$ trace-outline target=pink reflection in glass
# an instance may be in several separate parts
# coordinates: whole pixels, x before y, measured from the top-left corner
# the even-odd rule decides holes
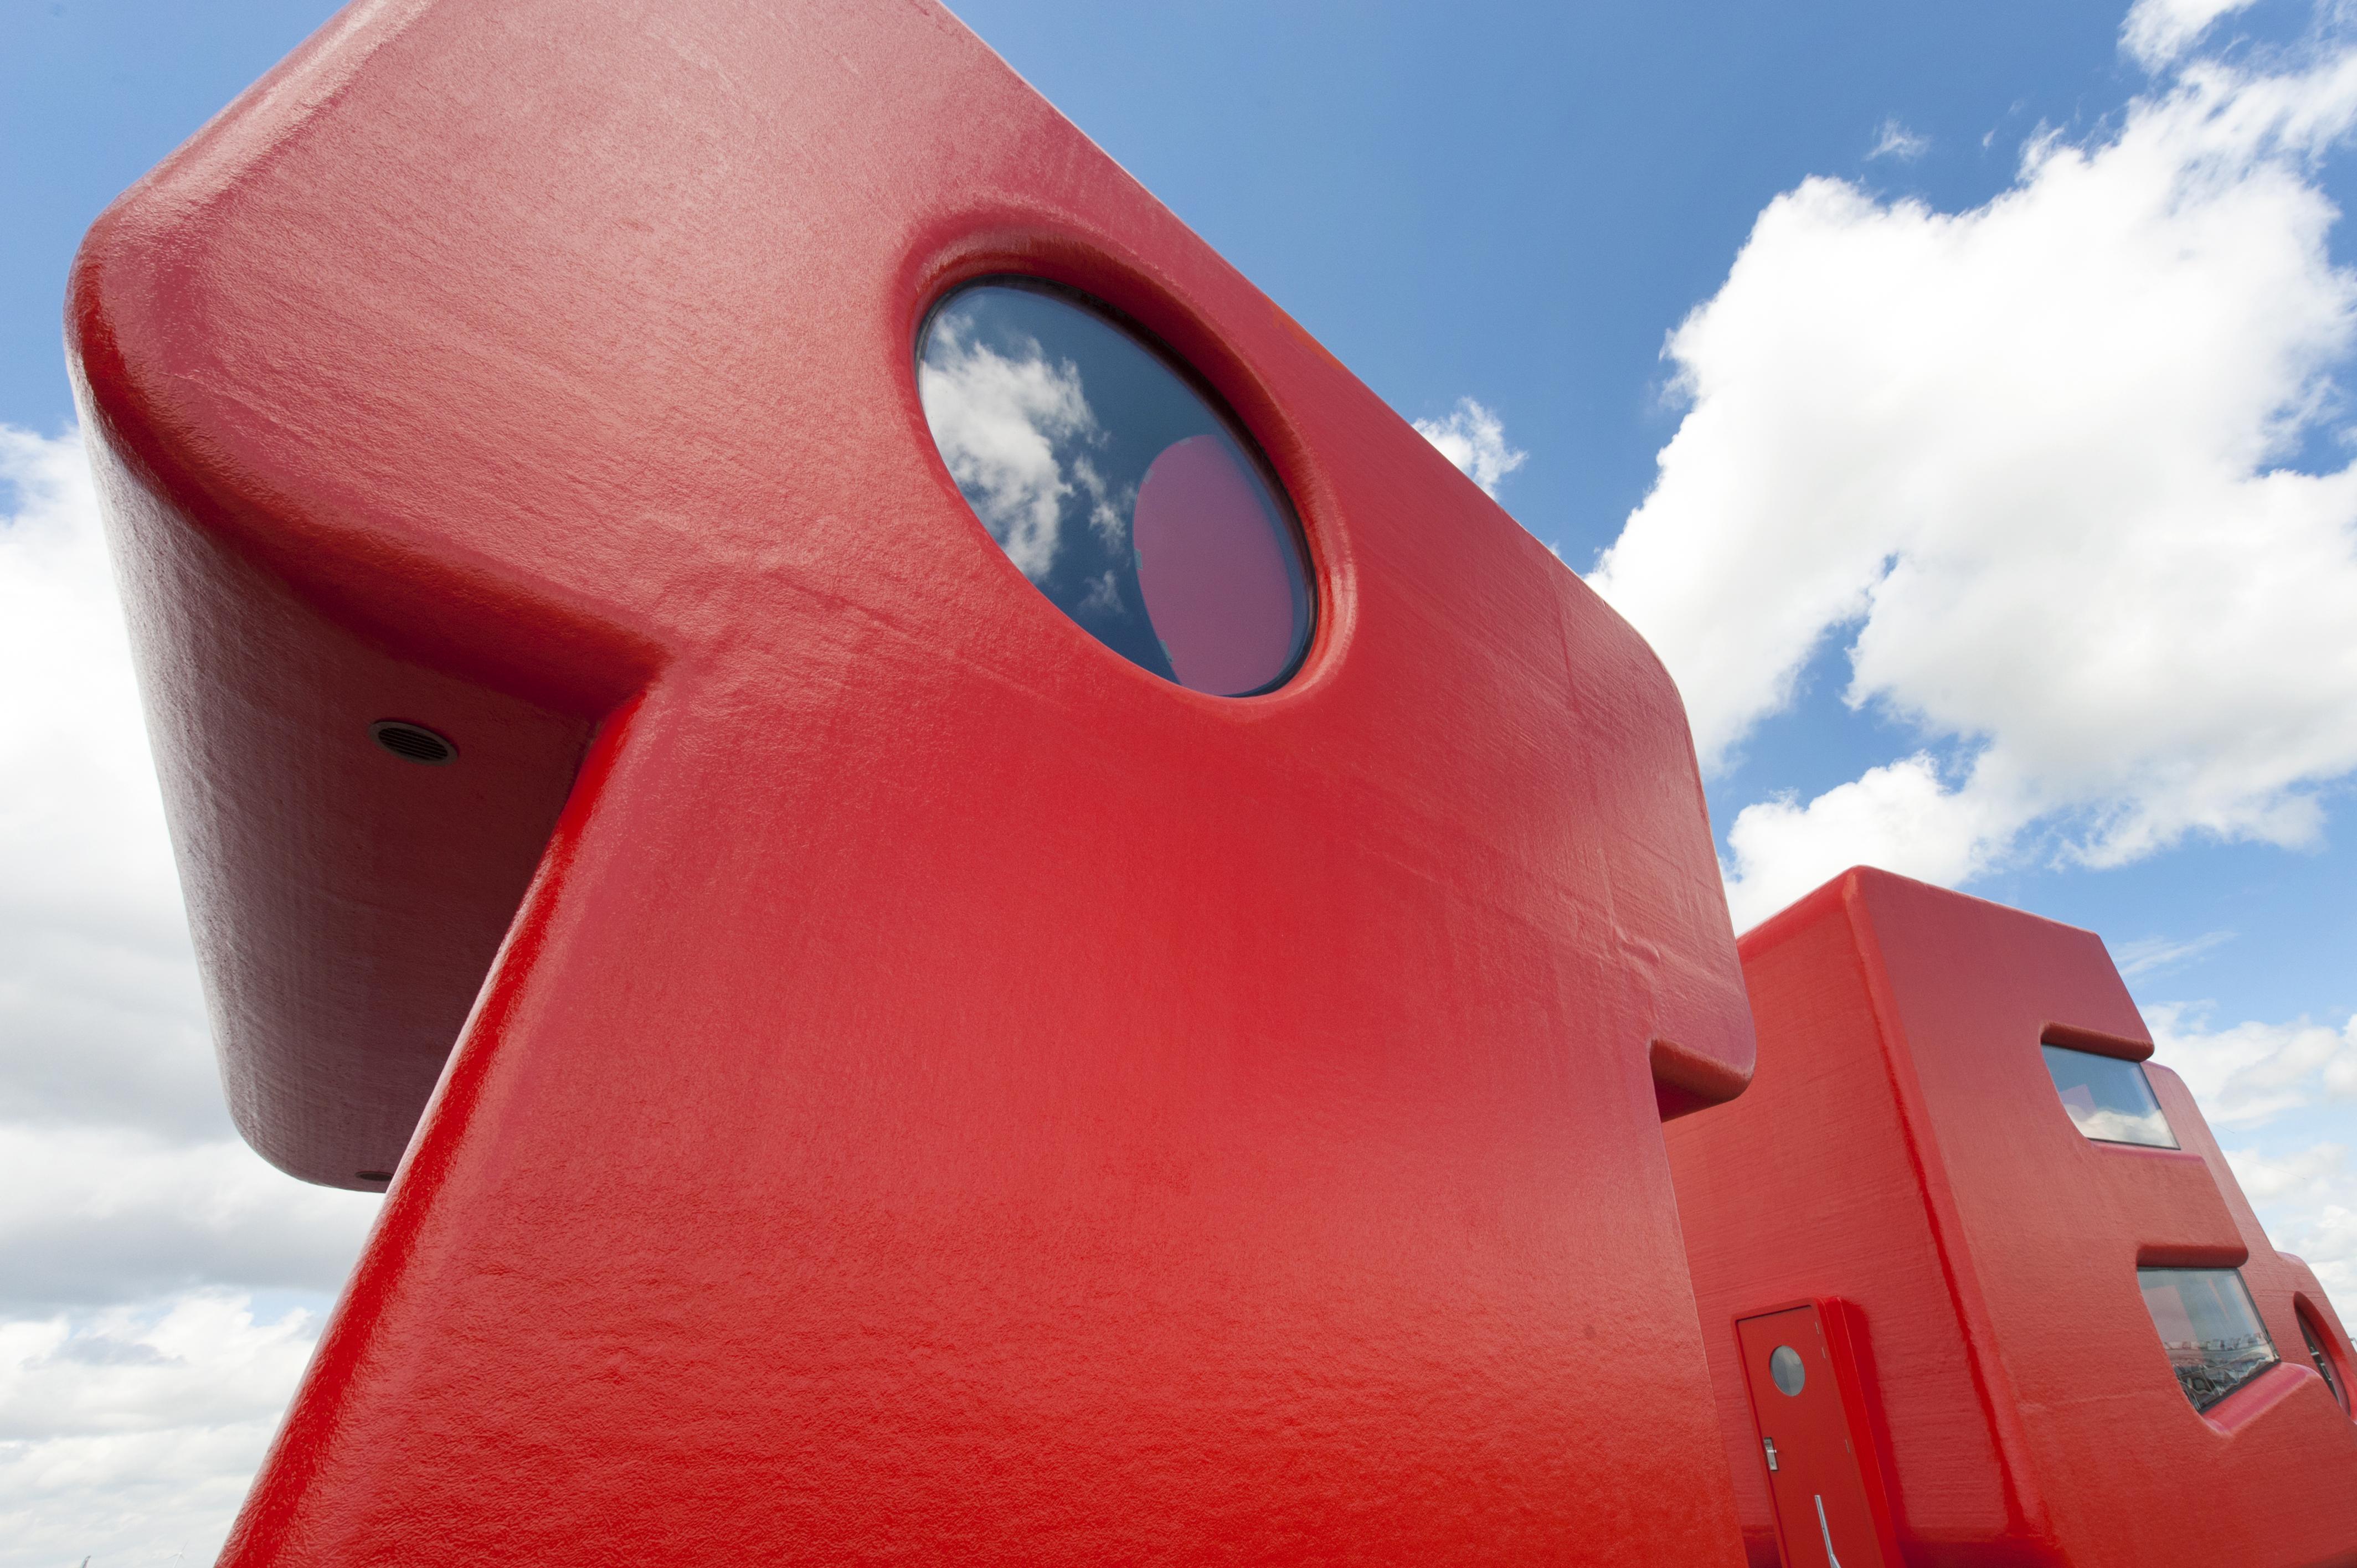
[[[1297,650],[1305,608],[1286,524],[1269,508],[1254,478],[1220,437],[1204,434],[1177,442],[1156,456],[1138,489],[1132,525],[1140,596],[1178,681],[1191,689],[1222,696],[1247,693],[1270,686],[1286,673]]]

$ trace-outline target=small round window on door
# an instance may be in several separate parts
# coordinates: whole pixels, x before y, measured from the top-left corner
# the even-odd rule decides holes
[[[1242,431],[1167,355],[1099,304],[1073,292],[1019,277],[994,277],[954,290],[928,317],[918,345],[918,387],[928,424],[950,474],[985,530],[1035,587],[1103,645],[1165,679],[1211,695],[1244,696],[1275,688],[1297,670],[1308,647],[1315,616],[1307,557],[1292,513]]]
[[[1792,1346],[1778,1346],[1770,1358],[1770,1375],[1776,1388],[1786,1396],[1798,1396],[1806,1386],[1806,1373],[1802,1357]]]

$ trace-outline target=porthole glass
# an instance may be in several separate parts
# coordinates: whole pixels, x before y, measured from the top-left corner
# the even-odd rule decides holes
[[[1105,646],[1161,677],[1200,692],[1231,697],[1270,690],[1292,674],[1307,649],[1314,618],[1308,570],[1293,517],[1237,426],[1155,348],[1085,296],[1026,279],[996,277],[955,290],[928,317],[919,346],[919,391],[929,426],[952,477],[989,534],[1039,592]]]
[[[1802,1357],[1792,1346],[1778,1346],[1770,1355],[1770,1367],[1771,1379],[1778,1391],[1788,1396],[1797,1396],[1805,1389],[1806,1380],[1805,1369]]]

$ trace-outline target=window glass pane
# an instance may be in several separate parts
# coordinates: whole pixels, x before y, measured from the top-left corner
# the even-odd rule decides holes
[[[2173,1148],[2179,1146],[2139,1063],[2049,1045],[2041,1049],[2062,1103],[2076,1126],[2089,1139]]]
[[[2236,1270],[2139,1269],[2138,1276],[2143,1296],[2180,1385],[2197,1410],[2206,1410],[2276,1362],[2278,1357]]]
[[[1308,646],[1313,620],[1309,573],[1291,513],[1234,424],[1153,347],[1084,296],[1027,279],[996,277],[954,291],[928,318],[919,348],[919,386],[925,416],[950,473],[990,535],[1043,595],[1107,647],[1168,681],[1217,695],[1244,695],[1275,687],[1294,671]]]
[[[2345,1412],[2350,1409],[2348,1395],[2324,1347],[2320,1331],[2302,1311],[2299,1315],[2300,1325],[2307,1348],[2317,1369]]]

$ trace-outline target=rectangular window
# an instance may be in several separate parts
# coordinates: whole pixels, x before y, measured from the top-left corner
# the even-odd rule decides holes
[[[2139,1063],[2046,1044],[2041,1050],[2065,1110],[2083,1134],[2091,1140],[2170,1148],[2179,1146]]]
[[[2138,1269],[2142,1294],[2182,1390],[2197,1410],[2205,1411],[2277,1361],[2277,1355],[2237,1270]]]

